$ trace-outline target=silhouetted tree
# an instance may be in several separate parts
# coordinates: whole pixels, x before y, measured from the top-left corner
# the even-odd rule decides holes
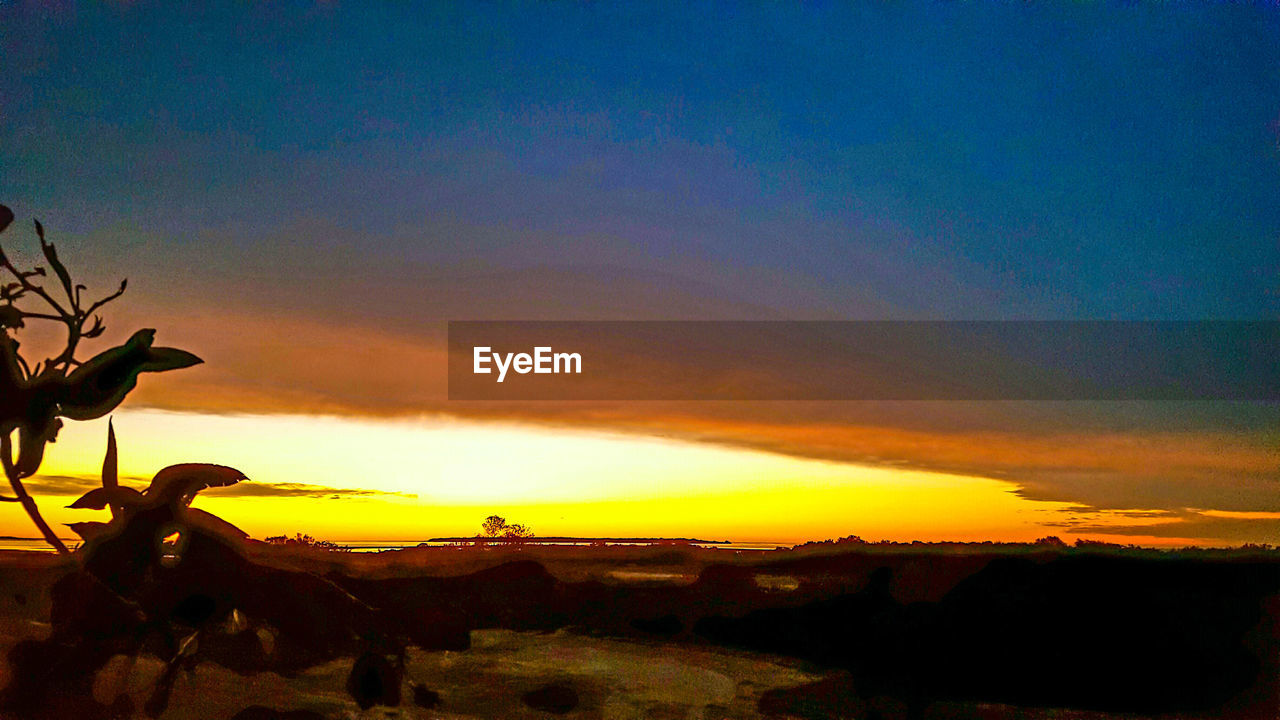
[[[489,538],[501,538],[508,541],[519,542],[532,538],[534,534],[528,526],[516,523],[508,523],[505,518],[498,515],[491,515],[482,522],[482,537]]]
[[[531,539],[534,535],[531,529],[525,525],[516,523],[507,525],[503,528],[502,533],[503,538],[515,542],[522,542],[526,540]]]
[[[0,462],[14,494],[0,497],[0,501],[19,502],[47,542],[63,554],[68,550],[48,525],[22,481],[38,472],[46,444],[55,440],[63,419],[86,420],[102,417],[115,408],[136,385],[138,374],[185,368],[202,362],[197,356],[181,350],[153,346],[154,329],[139,330],[123,344],[82,361],[77,358],[80,342],[100,337],[106,329],[97,311],[122,295],[128,282],[122,281],[117,290],[97,300],[85,300],[85,286],[74,281],[51,243],[46,242],[43,226],[36,220],[34,224],[46,265],[20,270],[0,248],[0,277],[10,281],[0,283]],[[60,352],[34,364],[21,354],[15,334],[32,320],[56,323],[65,327],[65,341]],[[0,233],[15,219],[11,209],[0,204]],[[53,290],[45,288],[45,278],[57,281]],[[17,434],[17,455],[12,435]]]
[[[482,522],[482,532],[484,537],[498,537],[507,525],[505,518],[497,515],[491,515]]]

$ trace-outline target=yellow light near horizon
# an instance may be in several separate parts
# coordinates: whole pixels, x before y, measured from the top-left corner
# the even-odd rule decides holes
[[[574,429],[434,418],[391,420],[289,415],[213,415],[125,409],[115,415],[121,475],[147,478],[166,465],[182,462],[213,462],[234,466],[259,483],[296,483],[382,493],[355,497],[220,497],[217,490],[208,491],[196,502],[257,536],[304,531],[330,540],[420,540],[431,536],[474,535],[482,518],[494,512],[531,526],[539,535],[677,536],[789,543],[857,534],[869,540],[1030,540],[1047,533],[1039,523],[1064,510],[1065,504],[1031,502],[1013,494],[1011,484],[984,478],[829,462],[702,443]],[[107,429],[105,421],[69,424],[48,454],[41,474],[98,477]],[[31,536],[25,517],[11,506],[0,508],[0,533]],[[41,504],[52,523],[103,518],[91,513],[60,508],[66,501]]]

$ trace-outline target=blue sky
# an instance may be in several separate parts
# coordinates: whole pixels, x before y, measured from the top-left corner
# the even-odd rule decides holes
[[[238,253],[253,253],[260,233],[318,222],[363,238],[365,258],[376,268],[412,262],[448,269],[477,262],[497,268],[622,266],[655,273],[694,267],[733,293],[736,272],[753,272],[781,283],[766,298],[777,312],[870,315],[917,317],[1271,318],[1280,306],[1280,14],[1269,8],[1196,4],[1128,7],[821,3],[804,8],[700,3],[677,7],[646,3],[401,5],[373,8],[352,4],[216,4],[212,9],[102,5],[53,8],[14,3],[0,7],[5,73],[0,141],[7,150],[0,193],[76,233],[124,223],[176,247],[213,242]]]

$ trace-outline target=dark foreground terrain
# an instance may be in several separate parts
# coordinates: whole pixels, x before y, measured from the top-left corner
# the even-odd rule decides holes
[[[0,608],[7,664],[1,717],[143,717],[204,718],[433,717],[800,717],[805,718],[1280,717],[1280,560],[1273,552],[1161,552],[1001,546],[832,546],[806,551],[748,552],[672,547],[614,548],[424,548],[366,555],[248,544],[218,573],[183,578],[162,602],[172,620],[169,641],[121,642],[118,634],[145,637],[149,630],[124,616],[56,642],[69,597],[95,598],[92,587],[80,587],[76,562],[36,554],[10,553],[0,564]]]

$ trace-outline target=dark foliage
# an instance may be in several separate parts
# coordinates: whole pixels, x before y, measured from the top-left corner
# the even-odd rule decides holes
[[[358,657],[347,688],[362,707],[399,703],[403,643],[376,610],[319,576],[258,565],[244,557],[239,537],[207,524],[187,506],[191,495],[210,485],[228,484],[242,475],[228,467],[191,465],[163,470],[147,491],[122,501],[119,514],[84,546],[78,567],[52,584],[51,635],[47,640],[21,642],[8,656],[13,679],[0,697],[4,717],[103,719],[116,716],[116,708],[93,700],[92,679],[113,655],[154,655],[167,663],[142,710],[148,717],[158,717],[166,710],[176,675],[208,660],[245,675],[268,670],[288,676],[313,665],[343,657]],[[174,545],[161,541],[176,536]]]
[[[189,367],[203,362],[196,355],[177,349],[154,346],[154,329],[138,330],[123,344],[82,361],[76,357],[82,341],[100,337],[106,329],[98,311],[121,296],[128,285],[123,281],[117,290],[93,301],[85,297],[87,287],[74,281],[52,243],[46,241],[43,225],[33,222],[45,264],[26,270],[19,267],[0,249],[0,276],[9,276],[0,286],[0,462],[14,495],[0,497],[0,501],[19,502],[46,541],[62,554],[68,550],[48,525],[22,482],[36,473],[42,462],[46,445],[55,441],[64,419],[85,420],[103,417],[117,406],[135,386],[141,372],[160,372]],[[16,335],[30,320],[61,325],[66,333],[62,350],[41,362],[23,356]],[[15,217],[7,207],[0,205],[0,232],[4,231]],[[17,433],[16,456],[12,436]]]

